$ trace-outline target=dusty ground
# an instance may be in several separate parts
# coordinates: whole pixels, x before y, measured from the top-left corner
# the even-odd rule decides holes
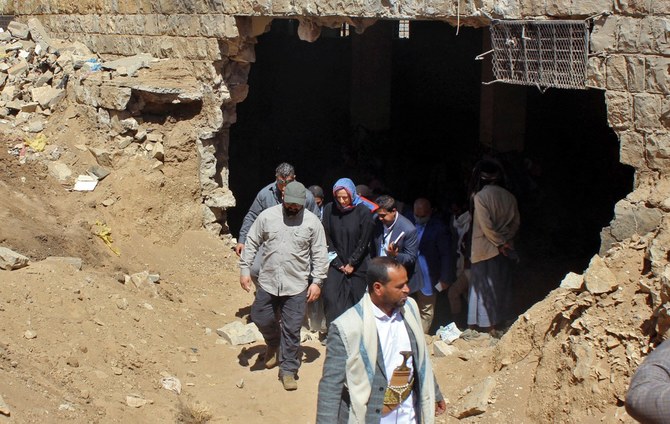
[[[23,164],[7,151],[24,136],[9,124],[4,124],[0,153],[0,245],[32,258],[29,267],[0,273],[0,395],[12,413],[0,416],[0,423],[132,423],[198,422],[197,413],[213,422],[244,422],[309,423],[314,421],[318,383],[325,351],[318,341],[305,342],[298,392],[284,392],[275,371],[258,368],[255,362],[264,349],[263,343],[241,346],[225,345],[214,330],[234,320],[247,321],[252,296],[239,288],[236,258],[228,243],[200,229],[199,188],[197,177],[197,157],[188,141],[188,122],[166,126],[166,156],[164,168],[157,170],[140,150],[116,152],[111,174],[90,193],[71,192],[49,174],[47,152],[57,146],[62,150],[61,160],[80,174],[96,162],[89,152],[76,146],[103,143],[78,108],[64,106],[51,118],[47,133],[50,148]],[[449,413],[437,419],[440,423],[630,422],[620,402],[635,361],[625,362],[605,380],[597,378],[592,386],[588,368],[605,367],[600,360],[583,365],[568,341],[574,342],[579,332],[565,323],[555,320],[570,305],[571,293],[554,292],[523,316],[497,345],[487,338],[455,342],[456,354],[434,359],[437,378],[449,403]],[[650,313],[644,295],[636,292],[636,283],[642,273],[642,253],[635,249],[626,250],[613,260],[624,283],[625,301],[586,310],[604,327],[615,306],[624,303],[616,313],[632,329]],[[488,376],[495,382],[482,414],[457,420],[470,393],[477,393]],[[161,274],[157,292],[140,289],[123,281],[123,275],[144,271]],[[118,257],[92,231],[98,221],[109,226]],[[166,376],[178,377],[183,387],[180,395],[161,387],[160,380]],[[84,267],[80,271],[69,264],[43,260],[50,256],[82,258]],[[598,335],[604,331],[591,328],[590,344],[599,360]],[[607,355],[618,358],[617,344],[607,342]],[[127,396],[146,403],[138,408],[127,405]],[[578,380],[574,371],[578,365],[587,367]]]

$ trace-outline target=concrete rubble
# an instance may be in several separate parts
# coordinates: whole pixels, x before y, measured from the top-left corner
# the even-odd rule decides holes
[[[239,345],[253,343],[263,339],[255,324],[251,323],[246,325],[238,321],[234,321],[216,330],[217,334],[224,339],[231,345]]]
[[[78,42],[68,42],[50,37],[38,19],[30,18],[27,24],[11,21],[8,31],[0,33],[0,60],[0,122],[40,137],[49,127],[48,118],[56,111],[62,110],[74,101],[96,111],[99,130],[107,131],[109,144],[91,146],[88,141],[83,145],[94,157],[99,166],[106,168],[103,177],[92,172],[100,181],[113,170],[116,160],[123,155],[142,155],[152,162],[152,168],[159,170],[166,157],[165,134],[155,132],[144,123],[141,109],[148,104],[169,105],[203,102],[203,89],[199,82],[185,71],[175,79],[164,78],[159,69],[154,76],[148,68],[157,67],[175,68],[168,60],[159,61],[146,53],[109,61],[105,61]],[[40,160],[46,161],[51,175],[64,185],[73,184],[78,170],[72,169],[72,164],[57,162],[58,157],[47,156],[31,146],[18,146],[10,151],[11,155],[18,156],[21,162]],[[58,156],[68,149],[56,145],[59,152]],[[225,198],[224,204],[234,203],[234,199]],[[209,198],[217,198],[213,192]]]
[[[6,403],[1,395],[0,396],[0,414],[2,414],[6,416],[10,416],[11,415],[11,411],[9,407]]]
[[[29,258],[18,253],[8,248],[4,247],[0,247],[0,269],[12,271],[11,270],[19,269],[28,266],[29,262]]]
[[[493,403],[492,394],[497,385],[495,377],[489,376],[470,390],[456,407],[456,411],[452,414],[459,419],[481,414],[486,412],[490,403]]]

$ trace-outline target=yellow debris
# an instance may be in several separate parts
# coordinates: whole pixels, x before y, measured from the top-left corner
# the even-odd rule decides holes
[[[112,245],[113,241],[111,235],[111,228],[104,223],[100,222],[101,221],[96,221],[93,231],[94,234],[102,239],[103,241],[110,249],[114,253],[118,256],[120,256],[120,250],[116,247]]]
[[[32,140],[27,138],[23,140],[26,147],[27,146],[33,149],[34,151],[39,152],[43,151],[45,148],[47,143],[47,139],[45,135],[44,134],[40,134],[33,138]]]

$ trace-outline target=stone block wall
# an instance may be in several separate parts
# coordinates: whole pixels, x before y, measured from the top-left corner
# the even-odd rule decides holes
[[[318,37],[320,26],[340,26],[344,21],[361,30],[381,19],[429,19],[446,21],[454,25],[485,26],[493,19],[592,19],[593,25],[588,73],[589,86],[605,90],[609,122],[620,138],[620,161],[636,168],[635,190],[616,209],[612,228],[604,229],[603,240],[616,241],[659,224],[657,215],[648,213],[648,207],[670,212],[670,192],[659,192],[658,187],[670,186],[658,182],[670,178],[670,0],[406,0],[396,1],[368,0],[353,2],[327,0],[0,0],[0,13],[16,14],[21,21],[36,15],[54,37],[81,42],[102,56],[128,56],[139,53],[148,53],[159,58],[180,58],[195,61],[215,63],[220,75],[202,77],[204,83],[229,89],[232,100],[207,106],[215,113],[222,113],[220,123],[200,149],[208,166],[209,183],[203,183],[209,190],[213,180],[227,189],[227,170],[228,129],[235,120],[235,104],[243,100],[248,89],[246,81],[250,64],[255,60],[254,47],[255,37],[263,33],[274,17],[296,17],[306,29],[299,34],[308,38]],[[214,207],[206,220],[226,216]],[[645,221],[637,227],[629,225],[632,216],[634,222]],[[603,251],[609,247],[610,242],[603,242]]]
[[[661,221],[662,213],[670,212],[670,193],[665,182],[670,176],[670,2],[660,1],[632,2],[617,2],[611,14],[606,14],[595,19],[591,43],[591,55],[589,61],[589,82],[591,86],[606,90],[606,98],[609,123],[620,139],[620,161],[636,168],[635,190],[615,207],[615,218],[610,226],[604,230],[601,253],[608,249],[611,242],[621,241],[635,234],[643,235],[657,228]]]

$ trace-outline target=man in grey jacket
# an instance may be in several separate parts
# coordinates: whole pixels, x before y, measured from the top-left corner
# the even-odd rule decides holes
[[[260,268],[254,301],[251,307],[251,318],[262,334],[266,343],[265,366],[270,369],[279,364],[279,377],[286,390],[297,390],[296,374],[300,366],[300,330],[305,314],[306,303],[316,301],[320,295],[322,282],[326,275],[328,260],[325,232],[318,217],[304,208],[307,190],[301,183],[294,181],[286,185],[283,203],[262,211],[249,230],[246,246],[240,258],[240,286],[249,293],[252,287],[250,268],[261,245],[264,251],[260,255]]]
[[[330,326],[322,378],[319,384],[317,411],[317,424],[367,423],[410,423],[433,424],[434,416],[445,412],[446,405],[433,374],[431,360],[425,341],[418,306],[409,295],[407,272],[402,264],[390,257],[377,257],[370,262],[366,275],[368,290],[361,301],[338,317]]]
[[[268,208],[282,203],[282,198],[286,185],[296,179],[294,167],[290,163],[283,162],[278,165],[275,172],[275,180],[266,186],[258,192],[244,219],[239,233],[238,242],[235,247],[235,251],[239,257],[244,248],[249,229],[261,212]],[[321,215],[311,192],[307,192],[305,207],[317,216]]]
[[[659,346],[646,358],[632,377],[625,402],[626,411],[635,419],[646,424],[658,424],[670,422],[670,342],[666,341]]]

